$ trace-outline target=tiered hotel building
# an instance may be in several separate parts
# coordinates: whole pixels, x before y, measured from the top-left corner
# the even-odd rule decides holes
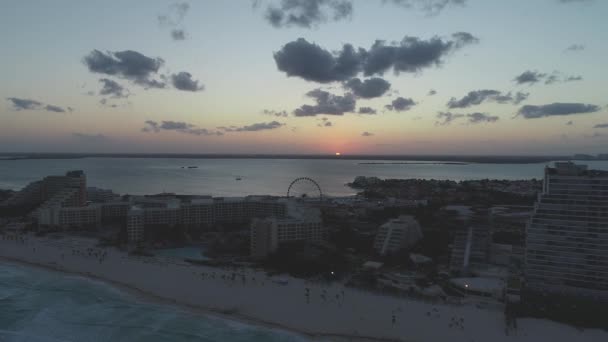
[[[539,196],[533,215],[527,226],[525,269],[526,288],[535,292],[608,300],[608,171],[587,170],[586,166],[569,163],[556,163],[555,168],[546,167],[543,192]]]

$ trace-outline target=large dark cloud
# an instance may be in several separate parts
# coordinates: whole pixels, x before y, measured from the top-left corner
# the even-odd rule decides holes
[[[108,95],[115,98],[121,98],[130,96],[128,90],[115,81],[106,78],[102,78],[98,80],[103,84],[101,89],[99,93],[101,95]]]
[[[528,70],[519,75],[515,77],[514,82],[520,85],[525,84],[533,85],[539,82],[544,82],[544,84],[551,84],[561,82],[579,81],[584,78],[581,76],[564,76],[561,72],[557,71],[550,73],[540,73],[542,72]]]
[[[366,114],[373,115],[377,113],[378,112],[374,109],[370,107],[360,107],[357,113],[360,114]]]
[[[407,36],[399,43],[388,44],[384,41],[377,40],[368,51],[362,48],[356,49],[350,44],[345,44],[340,51],[330,52],[313,43],[301,38],[286,44],[278,51],[273,54],[278,69],[284,72],[289,76],[299,77],[309,81],[324,83],[349,80],[362,71],[366,76],[381,75],[392,69],[395,73],[406,72],[415,73],[427,68],[440,65],[449,53],[466,45],[477,42],[477,38],[465,32],[459,32],[452,35],[452,40],[446,40],[438,37],[434,37],[428,40]]]
[[[436,116],[437,119],[436,124],[439,125],[448,125],[455,121],[459,119],[466,119],[468,124],[489,123],[493,123],[498,121],[500,117],[490,115],[486,113],[478,112],[471,113],[467,114],[463,114],[448,112],[439,112]]]
[[[478,105],[486,101],[504,104],[509,103],[518,104],[527,99],[529,93],[518,92],[513,96],[511,92],[504,94],[497,90],[484,89],[482,90],[471,91],[461,99],[451,98],[447,104],[448,107],[452,109],[457,108],[466,108],[474,105]]]
[[[316,103],[315,105],[302,105],[301,107],[294,110],[294,115],[299,117],[308,116],[313,116],[321,114],[336,115],[342,115],[345,113],[355,111],[356,99],[351,93],[347,93],[343,96],[335,95],[320,89],[316,89],[305,94],[309,97],[314,99]]]
[[[390,103],[392,104],[385,105],[385,108],[392,111],[399,111],[397,112],[407,111],[413,107],[416,103],[415,101],[410,98],[399,97],[397,98]]]
[[[219,127],[217,128],[227,132],[251,132],[265,130],[270,130],[282,127],[284,124],[277,121],[272,121],[269,122],[256,123],[239,127],[237,126]]]
[[[383,95],[390,89],[391,85],[389,82],[381,78],[372,78],[362,81],[358,78],[354,78],[344,83],[344,87],[352,91],[354,95],[360,98],[372,98],[379,97]]]
[[[66,107],[66,108],[54,105],[49,104],[45,104],[35,100],[10,97],[6,99],[12,103],[13,109],[17,111],[26,110],[42,110],[52,112],[63,113],[68,112],[72,112],[73,109],[70,107]]]
[[[154,79],[164,62],[161,58],[154,58],[148,57],[138,52],[131,50],[104,53],[98,50],[94,50],[82,59],[91,72],[121,77],[148,88],[164,88],[166,83]]]
[[[350,0],[281,0],[278,5],[271,5],[267,7],[265,15],[266,20],[272,25],[277,28],[294,26],[306,28],[315,27],[329,20],[333,21],[337,21],[348,18],[352,15],[353,7]]]
[[[289,76],[293,76],[300,77],[308,81],[324,83],[349,79],[356,75],[360,71],[362,56],[350,44],[346,44],[339,53],[332,53],[313,43],[310,43],[303,38],[299,38],[298,40],[288,43],[280,50],[273,55],[279,70],[284,72]]]
[[[455,5],[464,6],[467,0],[384,0],[384,2],[389,2],[398,5],[402,6],[409,9],[415,9],[420,10],[425,12],[429,15],[435,15],[440,13],[446,6],[451,5]]]
[[[189,91],[199,91],[204,89],[204,85],[202,84],[199,85],[199,81],[192,79],[192,75],[187,72],[179,72],[179,73],[171,75],[171,81],[174,87],[180,90]]]
[[[527,119],[546,117],[551,116],[558,116],[578,114],[591,113],[599,111],[600,107],[596,105],[579,103],[551,103],[553,104],[539,105],[523,105],[517,113]]]

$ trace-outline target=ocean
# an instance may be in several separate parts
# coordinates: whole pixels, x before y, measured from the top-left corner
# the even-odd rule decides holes
[[[114,342],[127,341],[155,342],[160,341],[257,342],[303,342],[309,339],[290,332],[261,327],[200,314],[167,304],[157,304],[98,281],[32,267],[0,262],[0,342],[110,341]]]
[[[112,190],[117,193],[139,195],[166,192],[217,196],[270,195],[285,195],[290,184],[295,178],[306,177],[314,179],[320,186],[324,194],[335,196],[353,195],[355,191],[345,185],[359,175],[387,178],[449,179],[455,181],[477,179],[521,179],[542,178],[545,163],[519,164],[505,164],[473,163],[461,164],[434,162],[366,160],[298,159],[189,159],[167,158],[81,158],[77,159],[46,159],[0,160],[0,189],[18,190],[29,183],[49,175],[60,175],[69,170],[85,170],[88,185]],[[608,170],[608,161],[584,161],[592,168]]]

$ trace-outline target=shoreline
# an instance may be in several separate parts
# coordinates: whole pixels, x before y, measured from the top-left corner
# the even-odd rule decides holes
[[[171,260],[129,256],[118,249],[97,247],[94,240],[74,237],[51,239],[25,235],[15,237],[0,235],[0,261],[40,268],[101,282],[145,301],[170,305],[203,315],[251,325],[284,331],[308,339],[319,341],[443,341],[464,342],[477,341],[534,342],[547,336],[555,336],[554,341],[607,341],[608,332],[593,329],[581,330],[547,320],[533,319],[518,319],[518,330],[505,330],[504,314],[500,308],[479,308],[471,304],[452,305],[426,302],[409,298],[383,295],[346,287],[339,283],[325,284],[288,277],[288,285],[276,284],[277,278],[255,269],[243,268],[232,269],[197,266]],[[456,328],[449,324],[455,319],[466,321],[466,325]],[[304,297],[305,289],[310,289],[310,299]],[[391,315],[397,319],[391,325]]]
[[[332,341],[352,341],[371,342],[375,341],[386,342],[406,342],[406,340],[401,340],[351,335],[316,333],[297,329],[267,321],[258,319],[258,318],[224,310],[209,308],[181,302],[174,299],[163,297],[128,284],[108,279],[89,273],[70,271],[55,265],[32,262],[0,255],[0,263],[11,264],[17,266],[21,265],[65,275],[75,276],[105,284],[130,295],[137,299],[147,302],[177,307],[199,315],[241,323],[256,327],[260,327],[272,330],[277,330],[318,341],[327,338],[338,339]]]

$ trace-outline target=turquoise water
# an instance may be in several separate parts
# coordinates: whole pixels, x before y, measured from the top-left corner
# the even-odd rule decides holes
[[[155,254],[159,256],[171,257],[183,259],[204,260],[208,260],[210,259],[204,256],[204,251],[202,248],[194,247],[182,247],[184,248],[162,249],[155,251]]]
[[[150,303],[101,282],[25,266],[0,263],[0,341],[6,342],[105,341],[168,341],[283,342],[300,342],[308,340],[292,333],[249,325],[194,313],[174,306]]]
[[[110,189],[122,194],[148,194],[164,192],[173,192],[183,194],[206,194],[216,196],[237,196],[257,194],[285,195],[291,181],[299,177],[311,177],[319,183],[325,194],[334,195],[345,195],[354,194],[353,190],[344,185],[358,176],[376,176],[382,178],[404,178],[466,180],[475,179],[521,179],[542,178],[545,163],[529,164],[374,164],[360,164],[380,161],[372,161],[312,159],[196,159],[139,158],[82,158],[84,159],[30,160],[0,160],[0,189],[9,189],[18,190],[28,183],[53,174],[63,174],[68,170],[80,169],[86,172],[89,185]],[[608,161],[590,161],[585,163],[594,168],[608,170]],[[182,166],[198,166],[196,169],[182,169]],[[237,181],[238,176],[243,180]]]

